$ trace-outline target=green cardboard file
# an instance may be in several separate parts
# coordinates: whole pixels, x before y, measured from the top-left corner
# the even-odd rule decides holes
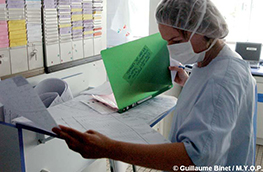
[[[128,109],[133,106],[158,95],[171,88],[172,86],[171,76],[170,72],[168,68],[170,64],[169,53],[167,47],[167,42],[163,40],[159,34],[155,34],[150,36],[146,37],[130,42],[108,49],[101,51],[101,54],[115,98],[119,111],[122,112]]]

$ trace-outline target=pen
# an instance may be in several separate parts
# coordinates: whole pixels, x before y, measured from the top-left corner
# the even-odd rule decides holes
[[[178,67],[183,69],[184,70],[188,72],[191,72],[191,69],[184,67],[186,66],[179,65]]]
[[[185,71],[185,67],[180,65],[177,67],[184,69]]]

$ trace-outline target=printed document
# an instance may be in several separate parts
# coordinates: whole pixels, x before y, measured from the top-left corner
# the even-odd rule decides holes
[[[127,142],[149,144],[168,143],[168,141],[160,134],[150,127],[149,124],[154,120],[156,120],[157,116],[161,115],[175,106],[176,102],[176,98],[168,99],[170,98],[157,97],[142,104],[137,107],[126,112],[121,114],[114,112],[109,114],[103,115],[81,102],[89,102],[92,98],[91,96],[81,95],[69,101],[50,108],[48,109],[50,113],[57,123],[63,125],[70,127],[83,132],[91,129],[99,132],[115,140]],[[135,110],[135,109],[141,109],[144,113],[140,119],[136,113],[140,112]],[[159,105],[155,108],[151,105]],[[154,110],[147,111],[150,109],[156,109]]]
[[[18,76],[13,78],[7,79],[0,82],[0,101],[4,107],[4,121],[7,123],[11,123],[13,119],[18,117],[22,117],[26,118],[36,124],[40,128],[51,132],[52,128],[57,126],[57,124],[51,116],[42,102],[39,97],[34,90],[32,86],[28,83],[26,79],[20,76]]]

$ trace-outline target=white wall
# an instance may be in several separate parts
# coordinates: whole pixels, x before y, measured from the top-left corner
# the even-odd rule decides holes
[[[149,33],[150,35],[155,33],[159,32],[158,30],[158,26],[156,22],[155,15],[156,8],[161,0],[150,0],[150,7],[149,14],[150,12],[149,17]]]
[[[93,62],[91,63],[85,64],[75,67],[60,71],[48,74],[45,74],[30,78],[27,79],[31,85],[32,84],[34,86],[41,81],[47,78],[59,78],[64,80],[68,83],[71,90],[74,96],[78,95],[79,93],[80,92],[90,87],[95,87],[100,85],[105,82],[107,77],[106,74],[105,68],[103,63],[101,59],[100,61]]]

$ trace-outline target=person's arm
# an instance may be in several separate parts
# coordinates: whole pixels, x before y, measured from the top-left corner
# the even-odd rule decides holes
[[[184,86],[185,83],[189,77],[189,76],[185,70],[176,66],[171,66],[168,68],[172,71],[177,71],[177,73],[174,79],[174,80],[178,85],[183,86]]]
[[[172,171],[174,166],[186,165],[184,166],[194,165],[186,151],[183,143],[179,143],[161,144],[156,145],[136,144],[117,141],[111,139],[95,131],[90,130],[86,132],[82,133],[76,130],[64,126],[60,126],[60,129],[54,127],[53,131],[61,138],[65,140],[68,145],[70,149],[79,153],[85,158],[109,158],[114,160],[118,160],[132,164],[160,170]]]
[[[110,154],[109,158],[126,162],[132,164],[146,167],[160,170],[171,171],[173,170],[173,166],[179,166],[183,165],[185,166],[194,165],[191,160],[186,151],[183,143],[158,144],[158,145],[135,144],[128,143],[115,141],[114,144],[113,153]]]

